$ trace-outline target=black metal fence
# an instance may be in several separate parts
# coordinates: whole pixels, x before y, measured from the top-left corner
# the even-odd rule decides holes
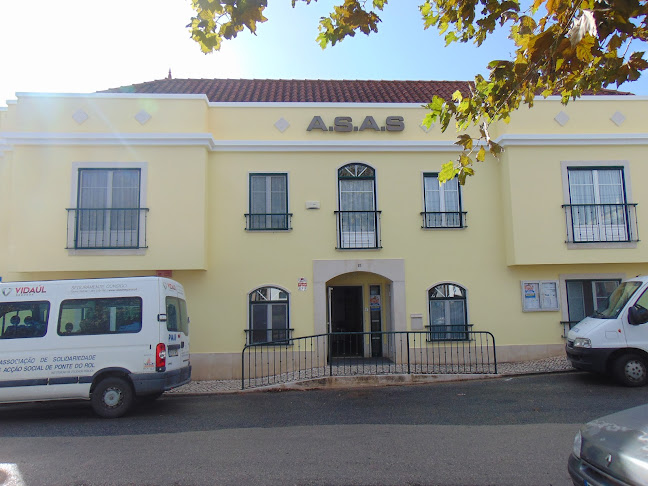
[[[423,219],[422,227],[427,229],[432,228],[463,228],[467,227],[466,222],[466,216],[467,212],[420,212]]]
[[[598,242],[625,242],[638,241],[636,209],[637,204],[571,204],[562,206],[565,212],[567,231],[567,242],[579,243]]]
[[[146,247],[146,216],[149,208],[68,208],[68,248],[81,249],[129,249]]]
[[[380,211],[335,211],[337,222],[337,249],[344,249],[381,248],[380,229]]]
[[[330,333],[294,338],[283,341],[249,344],[244,347],[241,357],[242,369],[242,389],[318,378],[340,376],[406,374],[497,374],[497,362],[494,336],[488,331],[463,331],[451,336],[452,332],[446,332],[447,339],[434,339],[431,331],[363,332]]]
[[[292,229],[291,226],[292,213],[258,213],[250,214],[245,214],[246,222],[246,230],[253,231],[265,231],[288,230]]]

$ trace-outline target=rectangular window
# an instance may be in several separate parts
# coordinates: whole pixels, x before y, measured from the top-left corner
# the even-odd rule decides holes
[[[43,337],[46,333],[50,307],[49,301],[34,301],[32,302],[5,302],[0,305],[0,339],[29,338]]]
[[[137,333],[142,329],[142,299],[138,297],[122,297],[118,298],[103,298],[66,300],[62,302],[59,315],[58,326],[58,334],[62,336],[70,336],[108,334]]]
[[[424,201],[423,228],[461,228],[465,227],[465,215],[462,211],[461,204],[461,195],[457,177],[442,184],[439,182],[437,173],[431,173],[429,174],[424,174]]]
[[[141,169],[110,169],[78,168],[77,199],[76,208],[70,210],[74,218],[74,248],[93,249],[122,248],[141,248],[145,246],[143,233],[145,209],[140,207],[141,177]]]
[[[598,309],[604,310],[607,306],[608,298],[620,283],[620,279],[613,279],[609,280],[566,280],[568,312],[568,317],[570,326],[577,323],[584,318],[593,314]]]
[[[578,243],[583,242],[624,242],[631,241],[630,221],[634,211],[634,205],[627,204],[624,177],[624,171],[622,167],[599,168],[579,167],[568,167],[567,171],[569,192],[569,203],[567,210],[568,229],[571,233],[569,241]]]
[[[247,230],[286,230],[290,229],[290,215],[288,211],[287,174],[250,174],[250,209],[247,218]]]

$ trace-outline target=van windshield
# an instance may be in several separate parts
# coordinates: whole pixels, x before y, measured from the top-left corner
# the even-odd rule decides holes
[[[641,287],[642,283],[631,281],[621,283],[610,296],[605,304],[600,307],[591,317],[605,319],[616,318],[634,293]]]

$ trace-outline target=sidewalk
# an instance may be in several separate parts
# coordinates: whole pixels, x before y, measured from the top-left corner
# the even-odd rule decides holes
[[[434,375],[428,380],[421,379],[426,375],[406,375],[411,379],[405,380],[403,375],[381,375],[371,382],[364,377],[338,377],[338,384],[345,386],[354,386],[386,384],[409,383],[416,382],[453,381],[489,378],[504,376],[560,372],[574,370],[564,355],[539,360],[510,363],[498,363],[498,375]],[[196,381],[164,393],[168,395],[203,395],[241,392],[241,380],[214,380],[212,381]],[[246,389],[245,392],[256,391],[261,391],[280,388],[289,389],[309,389],[308,382],[303,382],[297,386],[293,384],[275,385]],[[315,387],[323,387],[326,379],[313,380]]]

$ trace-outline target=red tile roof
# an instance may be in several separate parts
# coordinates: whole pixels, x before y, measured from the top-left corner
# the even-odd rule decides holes
[[[456,89],[467,95],[471,83],[466,81],[396,81],[374,80],[293,80],[271,79],[172,79],[167,78],[153,81],[101,91],[103,93],[187,94],[205,94],[210,102],[305,102],[328,103],[429,103],[435,94],[449,100]],[[612,90],[600,90],[597,95],[628,94]]]

